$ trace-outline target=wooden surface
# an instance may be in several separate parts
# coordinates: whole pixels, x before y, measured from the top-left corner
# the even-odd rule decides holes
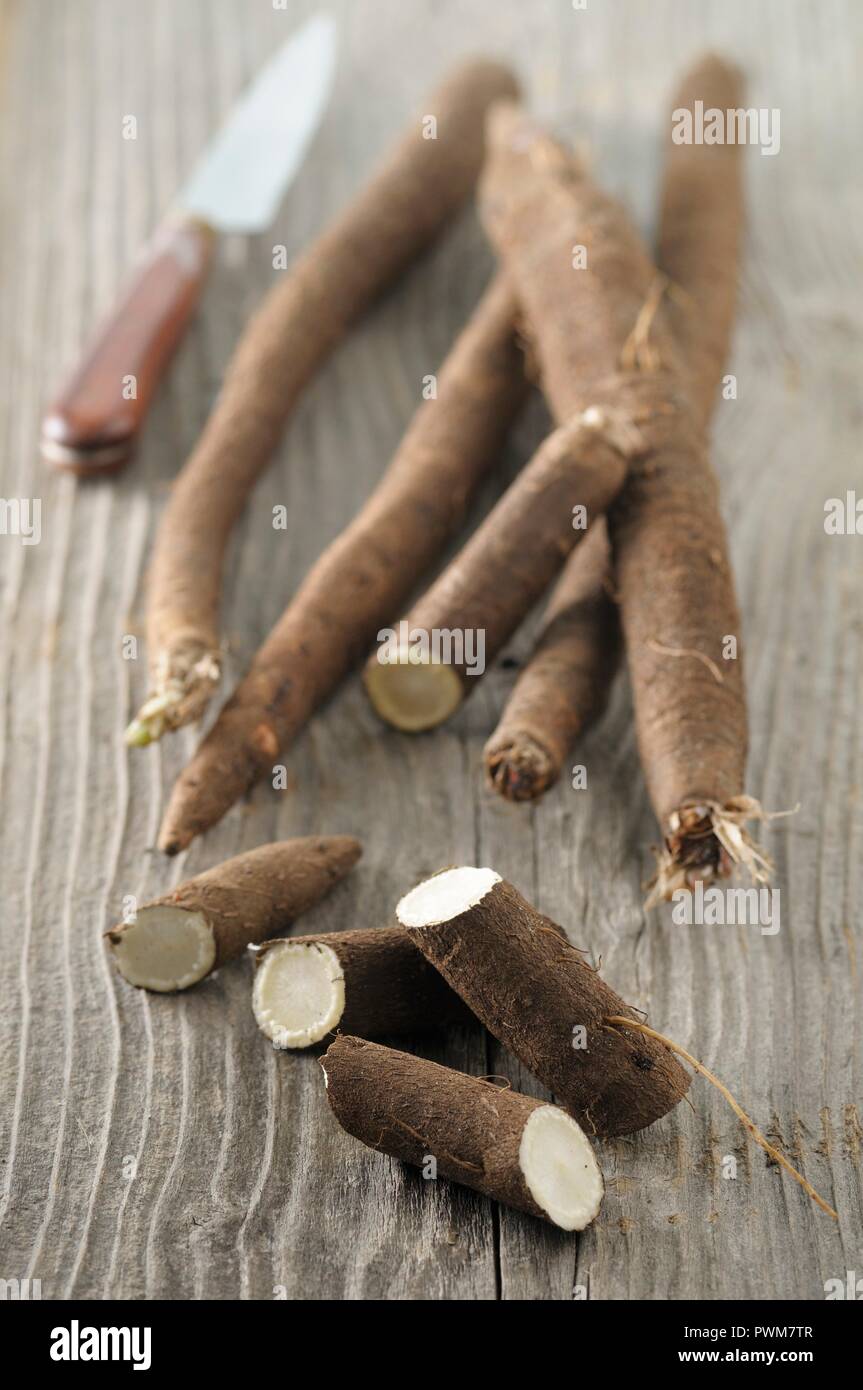
[[[3,497],[42,498],[41,543],[0,535],[2,712],[0,1142],[5,1177],[0,1218],[0,1277],[42,1279],[42,1298],[642,1298],[822,1298],[824,1281],[861,1266],[860,984],[863,731],[861,704],[863,538],[825,536],[823,502],[861,483],[860,439],[860,61],[863,8],[853,3],[591,0],[583,13],[564,0],[328,0],[342,25],[338,88],[309,158],[270,236],[222,247],[204,307],[159,397],[138,463],[119,479],[89,486],[48,473],[36,456],[40,410],[213,128],[252,73],[311,6],[249,0],[90,0],[7,3],[2,11],[2,278],[0,284]],[[747,155],[750,218],[734,364],[740,395],[718,409],[716,448],[744,616],[752,737],[749,790],[771,808],[801,808],[766,831],[782,894],[782,931],[675,927],[666,911],[644,918],[640,885],[656,833],[640,776],[624,680],[602,725],[581,748],[590,789],[559,787],[536,809],[503,805],[480,786],[478,755],[514,674],[500,667],[449,727],[417,740],[381,730],[354,679],[314,723],[290,757],[290,790],[259,789],[177,863],[151,850],[165,796],[197,733],[130,756],[121,733],[145,689],[145,652],[124,660],[123,636],[141,632],[142,582],[153,532],[171,478],[198,434],[245,316],[273,280],[272,244],[295,251],[343,201],[426,88],[459,54],[484,49],[513,59],[538,110],[591,147],[598,170],[651,230],[667,94],[681,67],[708,45],[737,57],[748,71],[752,105],[781,108],[781,153]],[[715,1069],[841,1213],[836,1226],[752,1147],[720,1098],[696,1080],[687,1104],[643,1134],[599,1147],[610,1189],[599,1222],[577,1239],[361,1149],[330,1118],[315,1058],[276,1056],[253,1026],[245,961],[181,998],[146,997],[114,978],[99,939],[129,893],[143,899],[237,851],[276,837],[329,830],[359,833],[367,853],[354,878],[301,924],[304,931],[386,922],[401,891],[445,862],[491,863],[598,957],[611,984]],[[357,331],[310,390],[240,526],[227,574],[225,616],[234,681],[318,550],[355,511],[390,456],[423,388],[489,273],[490,258],[469,216]],[[478,1030],[418,1044],[434,1059],[541,1092]],[[541,433],[543,412],[535,408],[516,432],[495,489]],[[272,507],[288,506],[288,531],[272,530]],[[137,116],[137,140],[122,139],[124,116]],[[726,1155],[738,1159],[737,1180],[722,1178]]]

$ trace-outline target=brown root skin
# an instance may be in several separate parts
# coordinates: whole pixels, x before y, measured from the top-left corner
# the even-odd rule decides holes
[[[601,518],[578,550],[569,559],[548,603],[542,632],[530,659],[520,673],[495,731],[484,747],[484,763],[490,785],[508,800],[536,800],[558,779],[577,736],[600,716],[606,704],[620,656],[621,646],[619,620],[606,586],[610,559],[605,521]]]
[[[569,559],[560,583],[561,598],[568,587],[574,596],[568,618],[551,603],[536,650],[522,671],[495,733],[486,746],[486,765],[493,786],[505,796],[536,798],[556,781],[576,740],[604,710],[620,656],[620,628],[618,611],[609,593],[615,589],[608,556],[604,575],[588,554],[592,538]],[[667,278],[666,311],[683,354],[698,412],[708,423],[728,353],[734,315],[743,215],[740,145],[716,147],[675,145],[669,139],[663,180],[657,266]],[[689,108],[699,98],[706,108],[735,109],[743,104],[743,82],[737,69],[710,54],[688,71],[671,103],[671,110]],[[711,855],[718,870],[721,846],[715,841]],[[542,760],[530,752],[537,739],[542,743]],[[645,306],[657,312],[655,300]]]
[[[130,730],[130,743],[143,743],[200,716],[212,690],[204,679],[173,700],[174,687],[164,688],[162,673],[183,672],[186,649],[213,654],[219,651],[219,608],[224,556],[230,535],[254,484],[276,448],[288,418],[302,390],[361,314],[434,239],[469,197],[482,162],[484,114],[493,99],[516,94],[517,84],[509,69],[479,59],[462,66],[425,98],[421,111],[437,117],[437,139],[425,140],[422,120],[416,117],[366,186],[280,279],[251,320],[229,365],[217,402],[198,444],[176,479],[158,530],[150,574],[147,629],[152,689],[142,714]]]
[[[651,372],[639,363],[626,367],[624,357],[647,302],[655,291],[656,269],[626,210],[580,170],[573,158],[535,125],[515,103],[501,102],[492,107],[487,124],[487,154],[479,189],[482,222],[514,287],[542,387],[557,423],[563,424],[594,404],[643,427],[642,413],[664,408],[662,373],[677,374],[683,368],[676,342],[663,313],[656,312],[650,329]],[[585,265],[578,269],[572,264],[574,246],[584,247]],[[643,393],[644,378],[658,377],[652,395]],[[630,401],[629,390],[636,390],[637,400]]]
[[[686,1093],[690,1079],[668,1051],[647,1038],[640,1042],[612,1036],[603,1025],[608,1014],[637,1016],[566,941],[548,929],[551,924],[510,885],[489,870],[461,868],[429,878],[399,902],[396,915],[421,951],[487,1027],[555,1096],[591,1135],[614,1136],[642,1129],[670,1111]]]
[[[518,297],[542,386],[559,425],[457,557],[406,617],[409,629],[485,633],[485,663],[492,660],[553,579],[585,531],[575,528],[574,509],[583,506],[590,526],[615,499],[632,460],[679,448],[689,428],[690,405],[680,389],[676,345],[662,316],[655,314],[648,344],[630,351],[644,331],[644,306],[655,292],[656,272],[624,209],[582,172],[572,155],[540,132],[516,105],[501,102],[491,110],[488,126],[489,152],[480,185],[482,218]],[[366,671],[366,686],[379,714],[399,728],[428,728],[451,712],[451,703],[430,700],[421,687],[422,667],[407,682],[396,667],[377,669],[374,654]],[[480,673],[455,664],[464,696],[477,688]],[[575,268],[572,259],[574,245],[584,246],[587,268]],[[428,682],[440,681],[431,661],[425,666]],[[430,712],[420,719],[416,705]]]
[[[668,295],[665,310],[682,346],[696,408],[705,425],[709,419],[729,350],[734,318],[743,224],[742,147],[674,145],[669,139],[664,173],[657,259],[678,292]],[[664,667],[660,685],[666,693],[672,681],[691,687],[690,704],[696,684],[703,693],[700,699],[718,710],[724,703],[724,692],[709,687],[724,686],[730,669],[741,689],[739,718],[717,718],[718,727],[737,742],[737,770],[722,781],[690,759],[691,784],[683,789],[683,771],[669,791],[659,785],[660,819],[667,831],[647,903],[650,907],[700,878],[706,881],[727,876],[740,866],[758,882],[768,882],[771,866],[744,828],[745,819],[763,819],[758,802],[740,794],[745,770],[746,720],[739,661],[723,662],[718,645],[712,650],[695,624],[672,631],[666,623],[664,641],[651,634],[645,645],[655,659],[654,671]],[[739,70],[710,54],[688,71],[672,100],[671,110],[692,108],[696,99],[725,110],[743,103],[743,82]],[[736,631],[736,612],[728,605],[726,634]],[[652,523],[654,544],[664,545],[658,516]],[[689,797],[692,782],[712,790],[706,795]],[[718,768],[724,752],[713,747],[709,760]],[[679,753],[669,748],[664,757],[679,759]],[[646,668],[648,657],[643,651],[638,659]],[[645,604],[652,600],[651,589],[643,596]]]
[[[591,406],[550,435],[456,557],[404,620],[409,631],[483,632],[485,665],[491,662],[543,592],[565,558],[585,533],[573,525],[574,508],[583,506],[589,524],[605,510],[623,483],[628,461],[641,445],[641,432],[628,418]],[[405,731],[425,730],[443,722],[478,684],[482,674],[461,661],[445,666],[432,662],[383,664],[377,651],[370,657],[365,670],[366,690],[379,717]]]
[[[742,1108],[728,1089],[708,1068],[680,1045],[642,1023],[620,1016],[611,1016],[605,1021],[609,1026],[635,1030],[660,1042],[689,1064],[700,1075],[716,1088],[728,1103],[755,1143],[761,1147],[771,1160],[785,1169],[821,1209],[838,1221],[838,1214],[817,1192],[804,1176],[790,1164],[784,1154],[769,1142]]]
[[[527,396],[521,353],[514,339],[515,300],[503,277],[494,279],[438,372],[438,396],[419,407],[384,477],[354,520],[318,559],[255,658],[250,669],[174,787],[160,835],[160,847],[170,854],[189,844],[194,837],[216,822],[260,776],[266,775],[312,715],[354,665],[365,656],[379,631],[388,624],[463,518],[474,490],[497,459],[507,431]]]
[[[712,145],[677,145],[669,138],[666,144],[657,251],[658,264],[676,290],[668,296],[666,311],[683,349],[699,412],[705,422],[709,421],[729,352],[735,314],[744,220],[744,195],[742,173],[743,148],[740,144]],[[669,110],[692,109],[696,100],[702,100],[705,108],[736,109],[745,105],[744,81],[739,69],[715,55],[706,55],[687,72],[672,99]]]
[[[265,845],[233,858],[185,882],[173,892],[139,907],[134,919],[114,927],[105,935],[118,969],[130,983],[162,992],[184,989],[279,930],[283,930],[326,895],[352,868],[363,852],[359,841],[349,836],[311,836]]]
[[[716,484],[702,443],[693,436],[689,447],[668,453],[654,469],[632,467],[624,493],[608,518],[632,686],[639,747],[650,798],[660,825],[674,828],[673,817],[693,802],[722,806],[740,797],[744,783],[747,746],[747,721],[741,657],[725,661],[723,650],[728,637],[739,635],[740,626]],[[723,682],[716,681],[713,667],[722,671]],[[682,650],[692,654],[682,658],[675,653]]]
[[[611,344],[619,349],[619,360],[656,393],[645,418],[634,414],[650,445],[631,462],[626,485],[609,512],[608,527],[633,691],[639,748],[653,808],[663,828],[694,801],[724,807],[742,797],[747,749],[747,721],[741,659],[725,659],[726,639],[739,634],[739,619],[716,483],[705,452],[704,423],[721,372],[733,311],[733,273],[713,261],[730,255],[735,267],[739,235],[739,152],[711,161],[712,147],[674,147],[686,153],[669,157],[670,196],[666,200],[664,244],[676,270],[693,280],[676,291],[631,255],[625,275],[619,267],[596,276],[598,360]],[[577,408],[583,373],[597,370],[579,351],[578,295],[564,293],[564,243],[584,244],[571,218],[580,185],[557,178],[555,161],[543,158],[550,143],[510,106],[493,109],[489,122],[490,152],[481,186],[485,224],[513,283],[527,321],[547,397],[558,417]],[[700,856],[709,874],[724,870],[729,849],[719,837],[695,849],[685,836],[681,852]],[[724,89],[737,95],[737,77],[712,61],[689,85],[708,81],[712,94]],[[733,857],[762,867],[767,862],[752,845],[741,844],[736,825],[731,834]],[[692,351],[701,307],[712,319],[710,350]],[[696,275],[706,283],[716,274],[724,288],[708,290],[700,301]],[[615,386],[618,407],[632,385],[624,371]],[[614,337],[624,314],[629,327],[625,343]],[[699,204],[689,225],[682,210],[693,198]],[[727,192],[731,212],[723,224],[723,198]],[[688,305],[675,319],[671,304]],[[723,225],[714,237],[712,218]]]
[[[603,1195],[602,1177],[587,1137],[573,1119],[556,1107],[479,1078],[469,1076],[412,1055],[349,1036],[339,1036],[321,1061],[331,1110],[344,1130],[371,1148],[423,1169],[425,1177],[443,1177],[567,1230],[581,1230],[597,1215]]]

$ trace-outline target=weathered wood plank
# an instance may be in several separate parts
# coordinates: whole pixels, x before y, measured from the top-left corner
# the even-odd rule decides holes
[[[0,733],[3,1009],[0,1014],[1,1275],[41,1278],[44,1297],[449,1298],[821,1298],[824,1280],[859,1266],[861,1207],[860,871],[862,836],[861,539],[824,536],[823,502],[857,483],[861,191],[853,175],[862,107],[853,59],[863,28],[859,6],[623,0],[578,11],[561,0],[493,7],[476,0],[336,0],[343,44],[337,92],[312,152],[271,235],[223,248],[201,312],[161,394],[137,465],[114,482],[82,487],[44,471],[36,451],[40,408],[221,115],[283,34],[314,7],[299,1],[284,11],[236,0],[81,0],[74,6],[13,3],[2,12],[0,380],[4,394],[2,496],[42,498],[41,544],[0,535]],[[749,156],[750,227],[734,362],[739,398],[719,408],[715,441],[744,615],[752,729],[750,788],[768,807],[801,809],[767,828],[783,898],[780,934],[675,927],[668,912],[643,916],[640,883],[655,830],[640,777],[624,680],[605,719],[576,755],[588,770],[588,792],[561,785],[536,809],[503,806],[479,786],[479,752],[513,675],[497,669],[450,727],[415,741],[382,731],[354,681],[323,712],[291,755],[289,792],[260,788],[175,865],[150,852],[165,795],[196,735],[129,758],[121,731],[145,687],[144,658],[122,660],[122,637],[141,631],[142,582],[153,531],[170,479],[200,429],[245,316],[273,280],[272,244],[296,251],[349,193],[424,89],[460,53],[488,49],[513,58],[538,109],[590,144],[599,171],[651,227],[664,103],[679,68],[706,45],[735,55],[751,75],[751,102],[781,109],[782,153]],[[99,935],[126,895],[146,896],[240,849],[280,836],[326,829],[359,833],[367,849],[360,870],[308,919],[308,930],[383,922],[412,881],[447,862],[487,861],[508,875],[598,959],[615,987],[717,1070],[841,1212],[837,1229],[751,1148],[722,1103],[697,1081],[687,1106],[642,1135],[600,1147],[610,1191],[599,1223],[576,1241],[360,1149],[330,1119],[315,1059],[272,1055],[248,1010],[249,965],[228,969],[182,1000],[143,997],[112,977]],[[310,389],[238,530],[225,587],[230,680],[240,673],[314,556],[366,496],[490,267],[476,222],[468,216],[363,324]],[[542,1092],[479,1030],[416,1042],[429,1057]],[[543,430],[535,407],[517,431],[485,504]],[[288,532],[270,526],[276,503],[289,507]],[[138,117],[138,140],[121,139],[126,114]],[[737,1158],[737,1181],[722,1178],[724,1157]]]

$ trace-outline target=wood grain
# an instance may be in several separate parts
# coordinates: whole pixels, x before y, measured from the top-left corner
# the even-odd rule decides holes
[[[202,308],[153,407],[135,470],[89,486],[49,472],[38,458],[40,414],[231,100],[312,1],[282,11],[237,0],[81,0],[74,6],[18,4],[2,7],[0,315],[3,498],[41,498],[41,543],[0,534],[0,862],[2,866],[0,1058],[0,1278],[40,1277],[44,1297],[482,1299],[822,1298],[824,1281],[859,1267],[863,1223],[860,1023],[863,718],[861,711],[863,538],[825,536],[823,502],[859,485],[861,192],[855,170],[862,101],[852,56],[860,47],[863,13],[853,2],[621,1],[577,11],[562,0],[496,6],[493,26],[484,0],[332,0],[342,28],[338,88],[307,162],[270,236],[220,245]],[[782,894],[782,931],[677,928],[667,912],[643,916],[641,886],[654,829],[637,761],[626,684],[576,756],[589,769],[587,792],[561,784],[537,807],[506,805],[480,786],[480,755],[513,674],[499,665],[451,725],[417,740],[382,731],[353,680],[316,720],[290,757],[288,792],[261,787],[176,864],[151,852],[162,805],[196,733],[130,757],[121,734],[147,683],[140,625],[143,573],[167,485],[202,426],[240,327],[273,278],[272,245],[298,250],[359,183],[420,93],[461,55],[489,50],[518,64],[538,110],[590,145],[597,170],[651,229],[666,98],[682,67],[705,46],[725,50],[747,70],[751,103],[781,109],[782,152],[746,157],[750,219],[734,361],[739,397],[718,406],[715,443],[744,619],[752,723],[751,788],[769,808],[801,808],[766,830]],[[335,831],[359,834],[367,852],[353,879],[302,921],[303,932],[387,922],[403,890],[445,862],[490,862],[591,952],[616,990],[714,1068],[841,1214],[832,1224],[752,1148],[723,1103],[695,1081],[691,1101],[641,1135],[600,1146],[610,1191],[598,1223],[576,1240],[366,1151],[338,1130],[327,1111],[315,1058],[275,1056],[253,1025],[248,964],[227,968],[183,999],[145,997],[112,975],[100,939],[128,894],[147,899],[225,857],[273,838]],[[227,578],[228,679],[233,683],[312,560],[365,498],[491,268],[476,222],[468,216],[359,328],[312,386],[239,528]],[[542,1091],[476,1029],[416,1042],[431,1059]],[[534,409],[516,432],[485,506],[542,434],[543,415]],[[289,529],[272,530],[272,507],[287,505]],[[124,115],[138,116],[138,140],[122,140]],[[137,658],[124,660],[123,637],[139,635]],[[722,1178],[724,1156],[737,1158],[737,1180]]]

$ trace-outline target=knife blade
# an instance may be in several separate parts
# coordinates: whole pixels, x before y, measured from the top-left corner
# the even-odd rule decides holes
[[[162,224],[138,259],[130,281],[112,313],[103,322],[42,422],[41,454],[54,465],[83,477],[115,472],[129,461],[156,387],[179,342],[203,290],[218,233],[259,234],[271,224],[285,192],[298,171],[330,96],[335,66],[336,24],[332,17],[319,13],[293,34],[253,80],[207,148]]]

